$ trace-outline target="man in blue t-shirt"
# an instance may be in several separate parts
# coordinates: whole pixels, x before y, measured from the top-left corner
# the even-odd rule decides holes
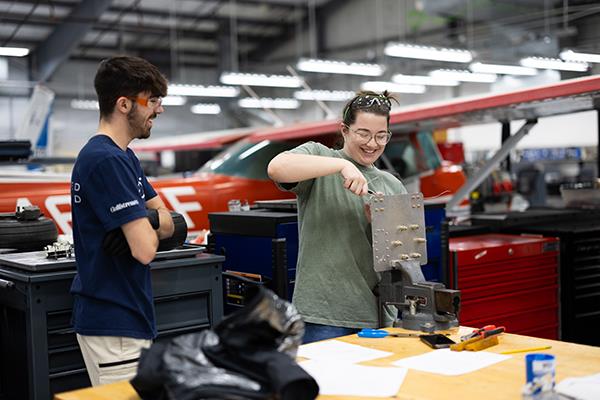
[[[74,296],[73,324],[92,386],[132,378],[135,374],[141,348],[149,346],[156,333],[149,263],[154,259],[160,239],[167,238],[173,234],[174,228],[170,213],[147,180],[136,156],[128,146],[133,139],[149,138],[154,118],[164,111],[161,102],[167,91],[167,81],[155,66],[138,57],[113,57],[100,63],[94,82],[99,103],[100,119],[98,131],[80,151],[72,173],[71,194],[74,240],[77,270],[71,289]]]

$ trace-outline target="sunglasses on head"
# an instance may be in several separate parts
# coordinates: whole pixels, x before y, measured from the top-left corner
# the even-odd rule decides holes
[[[348,112],[352,109],[354,110],[367,109],[371,108],[374,104],[382,108],[384,112],[389,112],[391,109],[391,101],[386,97],[382,95],[362,95],[355,98],[346,108],[343,113],[343,119],[345,120]]]
[[[358,97],[353,101],[351,105],[358,109],[361,108],[370,108],[375,104],[381,107],[386,107],[388,110],[391,109],[391,101],[387,97],[379,95],[364,95]]]

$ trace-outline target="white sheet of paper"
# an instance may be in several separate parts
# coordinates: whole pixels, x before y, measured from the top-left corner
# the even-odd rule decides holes
[[[556,385],[555,390],[559,394],[567,396],[570,398],[584,400],[593,400],[600,399],[600,374],[595,374],[595,375],[573,378],[566,378]]]
[[[338,395],[357,396],[380,397],[394,397],[398,392],[407,372],[407,369],[394,367],[379,367],[363,366],[326,360],[309,360],[298,363],[301,367],[314,377],[320,388],[319,395]]]
[[[336,340],[328,340],[326,341],[316,342],[300,346],[297,356],[310,359],[327,360],[349,363],[357,363],[393,355],[393,353],[372,349],[357,345],[347,343]]]
[[[393,365],[428,372],[445,375],[459,375],[469,373],[484,368],[488,366],[505,360],[511,358],[509,355],[505,355],[482,351],[475,352],[467,351],[456,352],[449,349],[440,349],[417,356],[405,358],[392,363]]]

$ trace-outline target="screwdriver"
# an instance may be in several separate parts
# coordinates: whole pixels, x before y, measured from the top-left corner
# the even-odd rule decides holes
[[[376,329],[365,328],[357,333],[358,336],[364,338],[374,338],[395,337],[420,337],[420,334],[400,333],[391,333],[384,330]]]

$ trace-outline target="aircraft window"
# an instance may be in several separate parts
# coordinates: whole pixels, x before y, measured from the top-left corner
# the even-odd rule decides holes
[[[266,140],[261,142],[256,143],[244,141],[238,142],[219,154],[200,169],[200,172],[209,172],[232,176],[238,176],[253,179],[264,180],[268,180],[267,169],[268,162],[278,154],[282,152],[296,147],[299,143],[289,142],[275,142]]]
[[[438,151],[431,132],[427,131],[422,131],[417,134],[417,139],[425,157],[425,161],[427,168],[433,170],[439,168],[441,165],[441,158]]]
[[[394,169],[399,174],[401,178],[405,178],[418,174],[416,158],[416,152],[408,139],[397,141],[394,140],[388,143],[384,152]]]

